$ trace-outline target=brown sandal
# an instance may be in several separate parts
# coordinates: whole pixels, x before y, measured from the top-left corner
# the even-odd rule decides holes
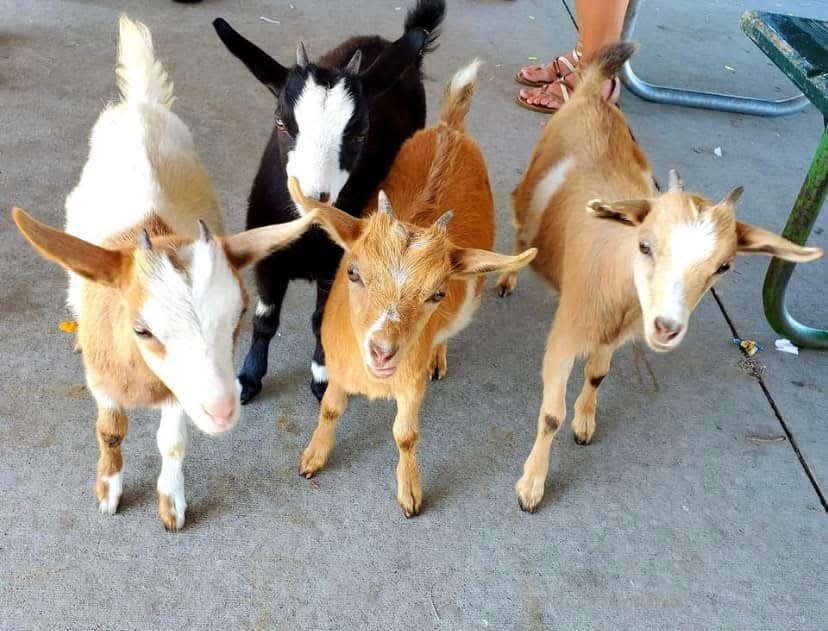
[[[554,82],[564,78],[574,72],[575,68],[580,61],[582,55],[581,50],[579,45],[566,55],[558,57],[549,64],[545,65],[526,66],[520,69],[515,76],[515,81],[520,84],[530,87],[540,87]],[[551,81],[532,81],[524,76],[523,71],[536,69],[541,70],[549,66],[550,64],[555,78]],[[576,61],[570,61],[569,57],[571,57]]]
[[[554,114],[569,100],[571,87],[567,85],[562,78],[553,83],[547,84],[540,88],[542,92],[546,93],[548,87],[555,86],[559,86],[561,94],[562,100],[556,95],[547,95],[556,99],[560,104],[556,107],[549,107],[530,103],[519,94],[515,98],[517,104],[521,107],[536,112],[548,114]],[[607,102],[614,105],[618,102],[620,95],[620,82],[617,77],[612,77],[612,88],[609,96]]]

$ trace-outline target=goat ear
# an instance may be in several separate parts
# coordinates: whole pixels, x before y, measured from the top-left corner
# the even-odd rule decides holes
[[[586,211],[596,217],[603,219],[609,219],[633,226],[641,225],[651,209],[650,202],[645,199],[641,200],[628,200],[613,202],[606,202],[602,200],[592,200],[587,203]]]
[[[376,96],[393,86],[405,70],[410,66],[415,63],[427,40],[427,33],[421,29],[415,29],[407,32],[383,51],[369,68],[360,74],[364,88],[368,96]]]
[[[823,250],[818,247],[808,247],[800,246],[770,231],[746,223],[736,222],[737,240],[737,251],[746,254],[761,254],[773,256],[789,261],[798,262],[808,262],[820,258],[823,254]]]
[[[274,95],[278,96],[282,88],[288,73],[287,69],[254,44],[235,31],[223,18],[218,18],[212,23],[220,39],[232,54],[242,61],[255,77],[269,89]]]
[[[37,221],[20,208],[12,208],[13,220],[22,234],[42,256],[91,281],[111,286],[120,286],[127,269],[126,262],[131,259],[121,251],[107,249],[87,242]]]
[[[312,210],[317,213],[317,222],[328,234],[332,240],[346,250],[350,249],[352,243],[360,236],[363,224],[361,220],[331,205],[307,198],[303,193],[296,177],[288,177],[288,188],[293,202],[306,211]]]
[[[486,250],[471,248],[457,248],[451,253],[452,277],[471,277],[496,272],[508,272],[520,270],[532,261],[537,253],[537,248],[531,248],[518,255],[504,255]]]
[[[311,212],[297,219],[286,223],[272,225],[245,231],[237,234],[225,237],[215,237],[221,244],[230,262],[236,269],[240,269],[256,262],[277,250],[287,246],[301,236],[316,219],[316,212]]]

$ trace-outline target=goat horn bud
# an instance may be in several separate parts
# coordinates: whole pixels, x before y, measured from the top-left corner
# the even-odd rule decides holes
[[[138,234],[138,241],[139,249],[146,251],[152,251],[152,246],[148,232],[142,228]]]
[[[453,218],[454,212],[453,210],[447,210],[437,219],[434,225],[439,229],[445,231],[447,230],[448,226]]]
[[[347,73],[354,74],[358,74],[359,72],[362,59],[362,53],[360,49],[357,49],[350,60],[346,66],[344,70]]]
[[[298,41],[296,49],[296,63],[298,67],[305,68],[308,64],[308,58],[304,43],[302,41]]]
[[[677,170],[671,169],[669,172],[669,186],[668,190],[673,192],[680,191],[684,191],[684,184],[682,179]]]
[[[211,233],[207,225],[202,219],[198,219],[199,239],[205,243],[209,243],[212,237]]]
[[[393,217],[393,212],[391,204],[389,198],[383,190],[380,190],[378,196],[378,211]]]

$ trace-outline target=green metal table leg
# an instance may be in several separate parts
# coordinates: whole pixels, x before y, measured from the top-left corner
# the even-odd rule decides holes
[[[828,349],[828,330],[816,329],[803,324],[791,316],[786,305],[785,296],[788,283],[796,264],[775,258],[770,263],[765,279],[763,290],[763,299],[766,318],[773,329],[788,338],[799,346],[822,349]],[[828,193],[828,120],[814,159],[782,233],[784,237],[800,245],[804,245],[809,236]]]

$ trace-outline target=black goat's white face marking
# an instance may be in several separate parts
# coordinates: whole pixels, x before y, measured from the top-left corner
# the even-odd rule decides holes
[[[355,97],[349,86],[348,78],[342,77],[331,85],[317,81],[312,72],[308,73],[303,86],[294,104],[291,112],[296,131],[294,144],[287,154],[286,172],[288,176],[296,177],[306,195],[313,198],[335,201],[348,179],[357,154],[350,145],[361,140],[362,125],[354,125],[358,107],[365,107]],[[357,138],[353,138],[355,126]]]

